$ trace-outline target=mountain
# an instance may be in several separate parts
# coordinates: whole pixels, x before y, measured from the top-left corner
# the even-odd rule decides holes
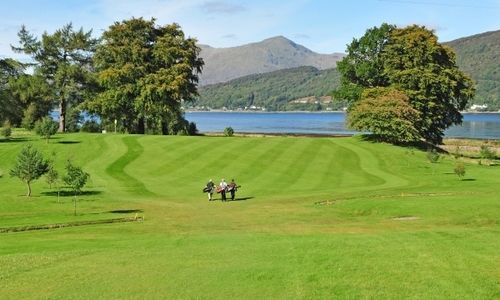
[[[318,101],[322,109],[329,108],[337,109],[343,107],[343,103],[324,104],[321,100],[339,85],[339,75],[336,69],[324,69],[310,66],[282,70],[266,73],[249,75],[226,82],[213,85],[202,86],[199,90],[200,96],[195,105],[216,108],[238,109],[251,106],[264,107],[269,110],[315,110],[319,108]],[[477,85],[476,97],[469,104],[488,104],[488,110],[500,110],[500,30],[466,37],[444,43],[454,49],[457,55],[457,63],[461,70],[470,75]],[[261,48],[265,43],[274,44],[286,43],[292,44],[305,53],[313,52],[282,37],[268,39],[258,44]],[[291,61],[295,58],[285,58],[285,52],[282,52],[282,61]],[[247,66],[247,60],[242,58],[241,66]],[[246,48],[245,46],[226,49]],[[210,60],[206,59],[207,64],[210,64]],[[338,58],[343,57],[339,53]],[[253,65],[259,65],[256,61]],[[251,59],[256,59],[257,55]]]
[[[199,89],[200,97],[194,105],[200,108],[225,108],[234,110],[247,108],[283,111],[288,110],[319,110],[343,108],[344,103],[338,103],[332,104],[329,95],[340,83],[340,75],[336,69],[319,70],[310,66],[281,70],[260,74],[254,74],[232,80],[228,82],[205,86]]]
[[[487,104],[489,109],[500,110],[500,30],[496,30],[463,38],[444,43],[454,49],[457,55],[457,63],[462,70],[471,76],[472,79],[476,82],[477,86],[476,96],[472,102],[475,104]]]
[[[345,55],[341,53],[327,54],[318,54],[282,36],[278,36],[258,42],[235,47],[225,48],[215,48],[205,45],[199,45],[201,49],[200,57],[204,58],[205,64],[202,74],[200,77],[200,86],[217,83],[224,82],[247,75],[264,73],[303,66],[312,66],[320,70],[332,68],[336,67],[336,62]]]

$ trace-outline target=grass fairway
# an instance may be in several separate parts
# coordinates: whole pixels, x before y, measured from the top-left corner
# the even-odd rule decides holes
[[[183,299],[239,298],[256,299],[324,298],[435,299],[499,299],[500,295],[500,168],[466,164],[466,178],[461,182],[453,172],[454,160],[448,157],[436,164],[429,164],[423,152],[382,144],[375,144],[355,138],[296,138],[286,137],[246,138],[68,134],[58,136],[49,144],[29,135],[22,141],[0,142],[0,168],[4,175],[0,179],[0,227],[4,227],[112,218],[138,214],[145,217],[145,222],[107,224],[14,233],[0,233],[0,299],[134,298]],[[42,178],[33,185],[34,198],[26,199],[24,186],[18,179],[9,177],[8,173],[20,148],[27,142],[32,142],[49,156],[54,150],[58,156],[58,171],[62,173],[65,160],[69,157],[92,175],[86,194],[79,197],[77,216],[73,216],[72,198],[64,195],[59,202]],[[234,178],[242,186],[234,202],[209,201],[201,190],[209,178],[216,180]]]

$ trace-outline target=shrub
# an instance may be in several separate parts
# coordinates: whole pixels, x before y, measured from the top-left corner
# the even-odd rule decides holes
[[[11,125],[9,121],[5,121],[1,130],[0,134],[6,139],[10,139],[12,132]]]
[[[481,145],[480,150],[480,157],[483,159],[493,159],[497,156],[496,155],[495,151],[490,148],[490,146],[486,145]]]
[[[68,160],[66,167],[67,174],[63,178],[64,183],[68,185],[72,189],[74,193],[74,215],[76,215],[76,195],[81,192],[81,190],[85,185],[90,176],[89,174],[85,172],[79,167],[74,165]]]
[[[457,162],[454,169],[454,173],[459,177],[460,180],[465,174],[465,167],[463,163],[461,162]]]
[[[234,135],[234,131],[232,127],[226,127],[224,130],[224,136],[230,137]]]
[[[437,163],[440,157],[439,153],[434,149],[428,149],[427,152],[426,156],[429,161],[429,162],[433,163]]]
[[[58,129],[58,123],[54,121],[49,117],[45,117],[40,121],[36,123],[35,129],[37,134],[45,138],[48,144],[50,137],[56,133]]]
[[[80,129],[80,131],[84,132],[97,133],[101,132],[101,126],[97,121],[93,120],[86,120],[82,125]]]
[[[37,118],[36,106],[34,104],[30,104],[26,109],[24,112],[24,115],[21,122],[22,127],[30,131],[34,129]]]
[[[39,178],[43,175],[47,173],[49,169],[49,162],[43,158],[43,154],[31,145],[29,144],[22,149],[17,158],[16,162],[14,166],[10,171],[10,176],[17,177],[26,184],[28,189],[27,196],[30,197],[31,195],[31,183]]]

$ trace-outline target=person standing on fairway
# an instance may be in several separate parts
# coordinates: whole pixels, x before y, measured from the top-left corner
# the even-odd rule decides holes
[[[208,200],[211,201],[212,201],[212,196],[215,189],[215,185],[212,180],[213,179],[210,179],[203,191],[208,193]]]
[[[232,182],[228,184],[228,191],[230,192],[231,196],[231,200],[234,201],[235,197],[235,192],[236,192],[238,187],[233,178],[231,181]]]
[[[224,179],[222,179],[219,185],[219,190],[221,194],[221,200],[225,202],[226,200],[227,183],[226,183]]]

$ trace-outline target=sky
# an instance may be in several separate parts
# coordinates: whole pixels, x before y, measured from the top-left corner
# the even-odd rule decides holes
[[[199,43],[205,44],[215,47],[230,47],[258,41],[278,35],[284,36],[316,52],[323,53],[345,52],[346,44],[350,43],[352,39],[361,37],[367,29],[385,22],[399,26],[418,24],[434,30],[442,43],[443,42],[479,33],[500,29],[500,0],[329,0],[158,0],[67,0],[63,1],[47,0],[0,0],[2,7],[0,11],[0,57],[11,57],[23,60],[22,55],[13,53],[10,46],[18,43],[17,33],[23,24],[36,36],[40,37],[43,32],[51,33],[71,21],[76,29],[93,30],[95,36],[99,36],[112,23],[133,17],[156,18],[158,24],[178,23],[187,35],[198,39]]]

